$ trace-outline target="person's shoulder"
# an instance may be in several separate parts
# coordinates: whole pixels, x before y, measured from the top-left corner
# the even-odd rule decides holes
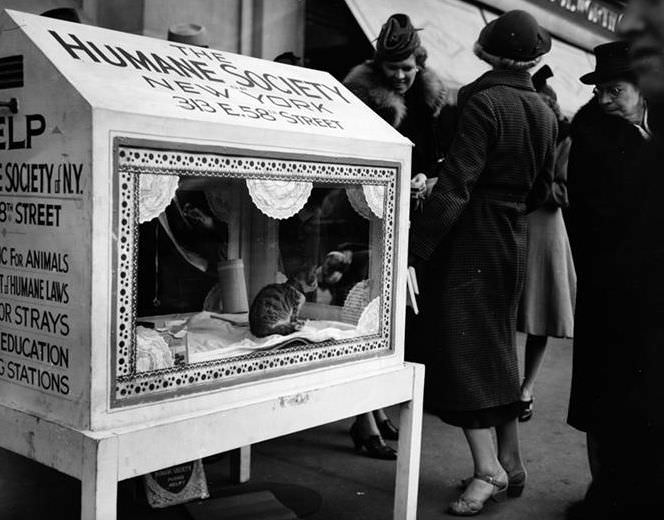
[[[343,83],[347,88],[356,87],[361,87],[370,88],[382,85],[380,74],[372,60],[368,60],[353,67],[344,78]]]
[[[610,141],[622,141],[625,137],[631,133],[635,133],[632,125],[620,116],[610,115],[604,113],[594,97],[578,110],[571,123],[571,134],[574,140],[586,137],[593,140]]]
[[[571,136],[578,138],[584,135],[591,135],[595,136],[600,135],[607,139],[611,136],[620,135],[626,126],[624,120],[617,116],[611,116],[604,113],[594,97],[580,108],[573,118],[571,125]]]
[[[419,73],[419,80],[422,87],[423,101],[430,110],[433,116],[436,117],[440,114],[442,108],[449,103],[449,93],[447,88],[443,81],[437,73],[431,69],[423,67]]]
[[[367,61],[354,67],[345,78],[343,83],[350,91],[393,127],[399,127],[406,115],[406,109],[404,98],[398,93],[390,88],[385,83],[380,72],[376,67],[373,61]]]

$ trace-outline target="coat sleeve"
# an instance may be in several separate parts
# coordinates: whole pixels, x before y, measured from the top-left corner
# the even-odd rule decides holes
[[[569,206],[569,202],[567,188],[567,168],[571,144],[571,137],[567,137],[561,141],[556,148],[556,155],[555,174],[553,190],[553,197],[556,206],[564,209]]]
[[[554,194],[555,188],[556,142],[556,129],[554,128],[551,140],[549,142],[542,167],[535,178],[533,185],[526,200],[526,207],[528,212],[534,211],[542,206],[550,207],[557,207]]]
[[[592,193],[592,186],[596,181],[594,174],[600,159],[594,151],[593,141],[583,132],[572,133],[567,172],[567,181],[570,204],[565,213],[569,239],[575,263],[582,269],[582,263],[593,253],[586,248],[591,243],[588,239],[594,235],[595,229],[588,235],[588,231],[592,224],[591,212],[593,194]]]
[[[422,259],[428,259],[444,236],[449,232],[469,202],[472,190],[485,167],[488,156],[496,141],[497,133],[496,115],[490,100],[484,93],[478,93],[468,100],[459,116],[458,127],[445,161],[441,164],[437,182],[423,207],[422,213],[413,217],[410,236],[410,253]]]

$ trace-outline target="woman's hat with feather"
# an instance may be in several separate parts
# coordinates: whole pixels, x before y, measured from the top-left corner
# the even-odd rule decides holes
[[[390,16],[386,22],[382,27],[376,43],[376,60],[396,62],[408,58],[421,44],[419,36],[417,33],[420,29],[414,28],[408,16],[402,13],[398,13]]]

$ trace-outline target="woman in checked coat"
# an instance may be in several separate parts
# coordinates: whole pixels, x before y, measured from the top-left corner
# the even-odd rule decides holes
[[[545,199],[553,178],[555,141],[557,125],[554,115],[535,91],[528,71],[551,46],[551,39],[531,15],[522,11],[510,11],[488,24],[482,31],[475,48],[476,54],[494,68],[459,91],[459,124],[451,147],[421,214],[412,220],[410,242],[411,263],[428,260],[424,288],[426,332],[430,342],[427,367],[428,401],[433,410],[446,422],[463,428],[474,462],[474,474],[460,497],[450,505],[449,513],[466,516],[479,513],[488,499],[506,494],[518,497],[525,484],[525,470],[520,457],[517,424],[520,407],[520,384],[515,341],[516,314],[525,275],[527,232],[526,208]],[[493,445],[492,428],[496,429],[498,448]]]

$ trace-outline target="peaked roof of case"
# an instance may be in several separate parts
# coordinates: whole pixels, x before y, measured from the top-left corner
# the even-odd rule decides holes
[[[198,47],[13,11],[5,10],[3,26],[17,26],[83,97],[92,108],[171,119],[184,119],[310,134],[404,144],[409,142],[355,97],[339,82],[326,72],[292,66],[207,48]]]

